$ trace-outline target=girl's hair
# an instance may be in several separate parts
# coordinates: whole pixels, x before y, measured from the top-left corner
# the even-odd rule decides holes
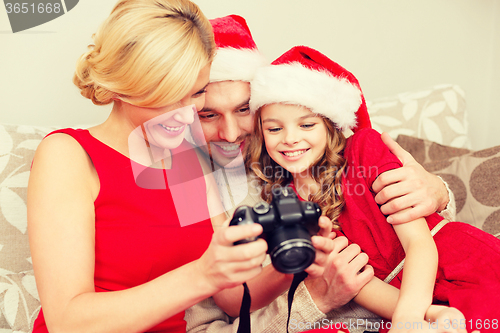
[[[215,44],[211,24],[195,4],[187,0],[121,0],[115,6],[110,15],[93,36],[94,44],[89,45],[89,49],[78,61],[73,81],[84,97],[91,99],[94,104],[102,105],[111,103],[115,98],[137,106],[150,107],[159,107],[174,103],[182,99],[194,85],[201,69],[212,61],[215,50]]]
[[[341,182],[342,176],[346,165],[346,161],[343,156],[343,151],[346,143],[346,139],[342,132],[336,128],[335,124],[328,118],[322,117],[327,129],[327,143],[324,155],[310,167],[309,171],[313,179],[320,184],[319,191],[315,194],[309,196],[308,200],[318,203],[322,210],[324,215],[328,216],[332,221],[335,229],[341,229],[337,219],[341,212],[344,205],[344,199]],[[246,149],[247,158],[246,162],[248,167],[257,175],[261,182],[262,188],[261,196],[264,201],[271,202],[273,191],[278,188],[285,186],[293,180],[292,175],[273,160],[272,160],[267,151],[265,145],[261,121],[261,107],[255,112],[254,125],[254,134],[250,139]]]

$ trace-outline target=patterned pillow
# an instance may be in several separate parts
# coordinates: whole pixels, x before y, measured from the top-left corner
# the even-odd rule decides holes
[[[0,332],[10,332],[11,329],[14,332],[31,332],[35,320],[40,310],[40,302],[34,279],[33,270],[25,272],[8,274],[0,274]]]
[[[440,85],[424,90],[405,93],[392,97],[373,100],[366,102],[373,128],[381,133],[386,132],[395,139],[400,134],[416,137],[453,147],[466,148],[470,147],[468,136],[468,127],[466,115],[464,93],[458,85]]]
[[[27,231],[26,193],[30,168],[35,150],[43,137],[53,129],[27,126],[5,125],[0,124],[0,241],[0,273],[26,271],[32,269],[31,258],[29,250]]]
[[[426,140],[400,135],[396,141],[413,155],[418,162],[428,171],[441,176],[449,185],[455,196],[457,208],[457,220],[469,223],[495,236],[500,236],[500,146],[493,147],[479,151],[471,151],[463,149],[440,145]]]

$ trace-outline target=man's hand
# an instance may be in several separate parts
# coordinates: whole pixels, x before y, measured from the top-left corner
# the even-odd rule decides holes
[[[372,266],[367,265],[368,257],[365,253],[362,253],[358,245],[352,244],[348,246],[347,238],[343,237],[338,237],[331,240],[333,247],[323,263],[324,269],[322,276],[309,278],[305,280],[305,284],[312,298],[319,310],[325,313],[342,306],[356,296],[359,291],[366,283],[370,281],[374,274]],[[321,239],[317,238],[313,238],[313,244],[317,248],[327,244],[329,239],[325,238]],[[321,242],[325,243],[319,244]]]
[[[386,132],[380,136],[391,152],[399,158],[403,165],[403,167],[385,172],[380,175],[373,184],[372,188],[376,194],[375,200],[381,207],[381,213],[388,215],[387,222],[394,224],[406,223],[444,209],[449,201],[448,193],[444,184],[438,177],[426,171],[409,153],[399,146]]]

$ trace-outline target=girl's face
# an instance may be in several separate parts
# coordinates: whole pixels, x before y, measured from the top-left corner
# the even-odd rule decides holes
[[[190,92],[182,99],[178,103],[156,108],[149,108],[136,106],[123,102],[121,104],[121,111],[130,127],[134,132],[143,127],[145,138],[151,147],[162,149],[172,149],[178,147],[184,138],[185,131],[187,126],[193,123],[195,114],[203,108],[205,100],[205,89],[208,84],[210,68],[210,65],[208,65],[200,71],[198,78]]]
[[[308,173],[310,167],[323,156],[327,143],[327,129],[321,117],[316,115],[307,108],[302,106],[282,104],[270,104],[261,108],[261,120],[264,139],[267,152],[273,160],[295,176],[304,173]]]

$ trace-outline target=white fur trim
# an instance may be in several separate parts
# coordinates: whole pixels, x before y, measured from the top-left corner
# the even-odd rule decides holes
[[[243,81],[250,82],[254,77],[256,70],[261,67],[268,65],[269,63],[260,52],[256,49],[219,48],[215,56],[211,67],[210,78],[210,82],[227,81]]]
[[[320,72],[303,67],[299,62],[287,64],[266,66],[258,71],[251,83],[251,94],[250,107],[253,112],[266,104],[280,103],[305,106],[314,112],[330,118],[341,130],[352,129],[356,124],[356,113],[362,102],[361,91],[346,79],[334,77],[327,72]]]

